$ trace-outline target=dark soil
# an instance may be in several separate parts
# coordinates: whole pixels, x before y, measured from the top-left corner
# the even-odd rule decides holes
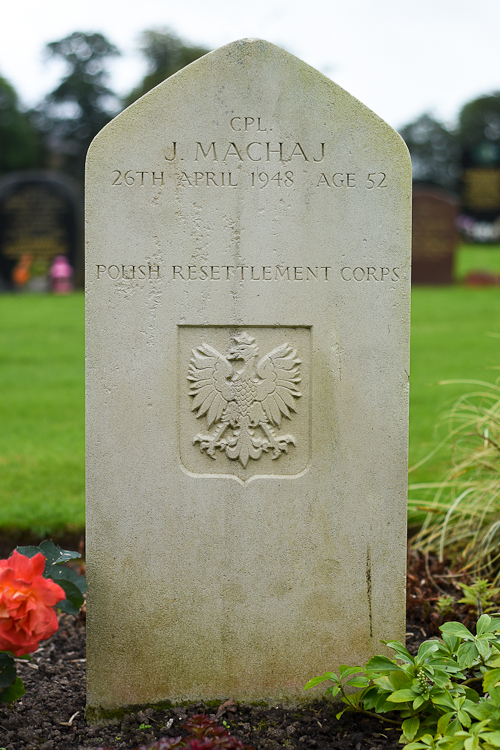
[[[82,612],[77,618],[62,614],[59,631],[50,639],[43,643],[30,662],[18,662],[18,673],[25,685],[26,694],[14,704],[0,706],[0,750],[88,750],[102,746],[131,750],[161,737],[187,734],[182,726],[188,716],[202,713],[215,717],[215,709],[200,702],[184,707],[156,711],[151,709],[128,716],[119,724],[99,728],[87,726],[85,719],[85,620]],[[330,750],[396,750],[400,733],[381,721],[356,714],[346,714],[337,721],[331,701],[325,699],[299,708],[278,706],[230,705],[217,716],[218,723],[229,725],[229,731],[244,743],[258,750],[272,750],[276,748]],[[421,641],[438,633],[438,624],[442,621],[433,604],[442,593],[456,593],[455,577],[441,564],[413,555],[409,567],[407,646],[414,653]],[[451,617],[467,621],[472,615],[458,605]]]

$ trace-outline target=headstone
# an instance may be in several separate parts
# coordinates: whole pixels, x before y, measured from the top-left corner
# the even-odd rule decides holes
[[[460,213],[457,224],[466,240],[473,243],[498,243],[500,239],[500,144],[489,141],[484,141],[472,145],[463,151],[462,160],[461,193]]]
[[[207,55],[158,86],[108,124],[91,145],[87,166],[87,569],[89,581],[87,675],[88,719],[97,722],[119,707],[191,700],[303,700],[306,680],[341,663],[358,664],[380,649],[380,638],[405,638],[405,593],[411,196],[411,164],[404,142],[387,124],[326,77],[278,47],[261,40],[241,40]]]
[[[453,280],[455,251],[457,243],[456,221],[457,217],[457,200],[451,195],[437,188],[428,188],[415,186],[413,191],[412,206],[412,284],[451,284]]]
[[[26,287],[34,291],[48,291],[50,282],[49,277],[50,267],[55,257],[61,255],[65,256],[79,278],[82,270],[82,231],[81,226],[82,210],[75,187],[69,178],[59,173],[44,171],[11,173],[0,180],[0,288],[7,289]]]

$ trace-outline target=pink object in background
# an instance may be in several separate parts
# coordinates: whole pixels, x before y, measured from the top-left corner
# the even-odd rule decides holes
[[[73,289],[72,277],[73,271],[71,266],[65,256],[55,256],[50,272],[51,286],[52,292],[56,294],[65,294],[70,293]]]

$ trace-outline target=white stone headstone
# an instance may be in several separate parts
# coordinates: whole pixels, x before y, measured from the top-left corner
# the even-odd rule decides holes
[[[283,50],[261,40],[241,40],[207,55],[156,87],[112,121],[95,139],[89,151],[87,174],[87,428],[88,716],[95,719],[120,706],[205,699],[302,700],[305,681],[341,663],[358,664],[381,649],[380,639],[404,638],[409,345],[410,161],[404,142],[387,124],[326,77]]]

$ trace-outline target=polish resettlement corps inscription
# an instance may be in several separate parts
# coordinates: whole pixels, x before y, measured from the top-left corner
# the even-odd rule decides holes
[[[269,451],[275,460],[288,451],[289,444],[296,445],[296,440],[292,434],[277,433],[274,428],[280,428],[284,416],[289,420],[296,409],[296,402],[302,395],[299,390],[301,362],[295,351],[285,342],[260,358],[255,338],[244,331],[235,336],[226,356],[205,341],[193,351],[188,373],[189,393],[193,400],[191,408],[198,418],[205,418],[208,432],[195,435],[192,443],[199,443],[200,450],[215,460],[217,449],[223,452],[229,459],[238,460],[244,468],[250,459],[256,460]]]

